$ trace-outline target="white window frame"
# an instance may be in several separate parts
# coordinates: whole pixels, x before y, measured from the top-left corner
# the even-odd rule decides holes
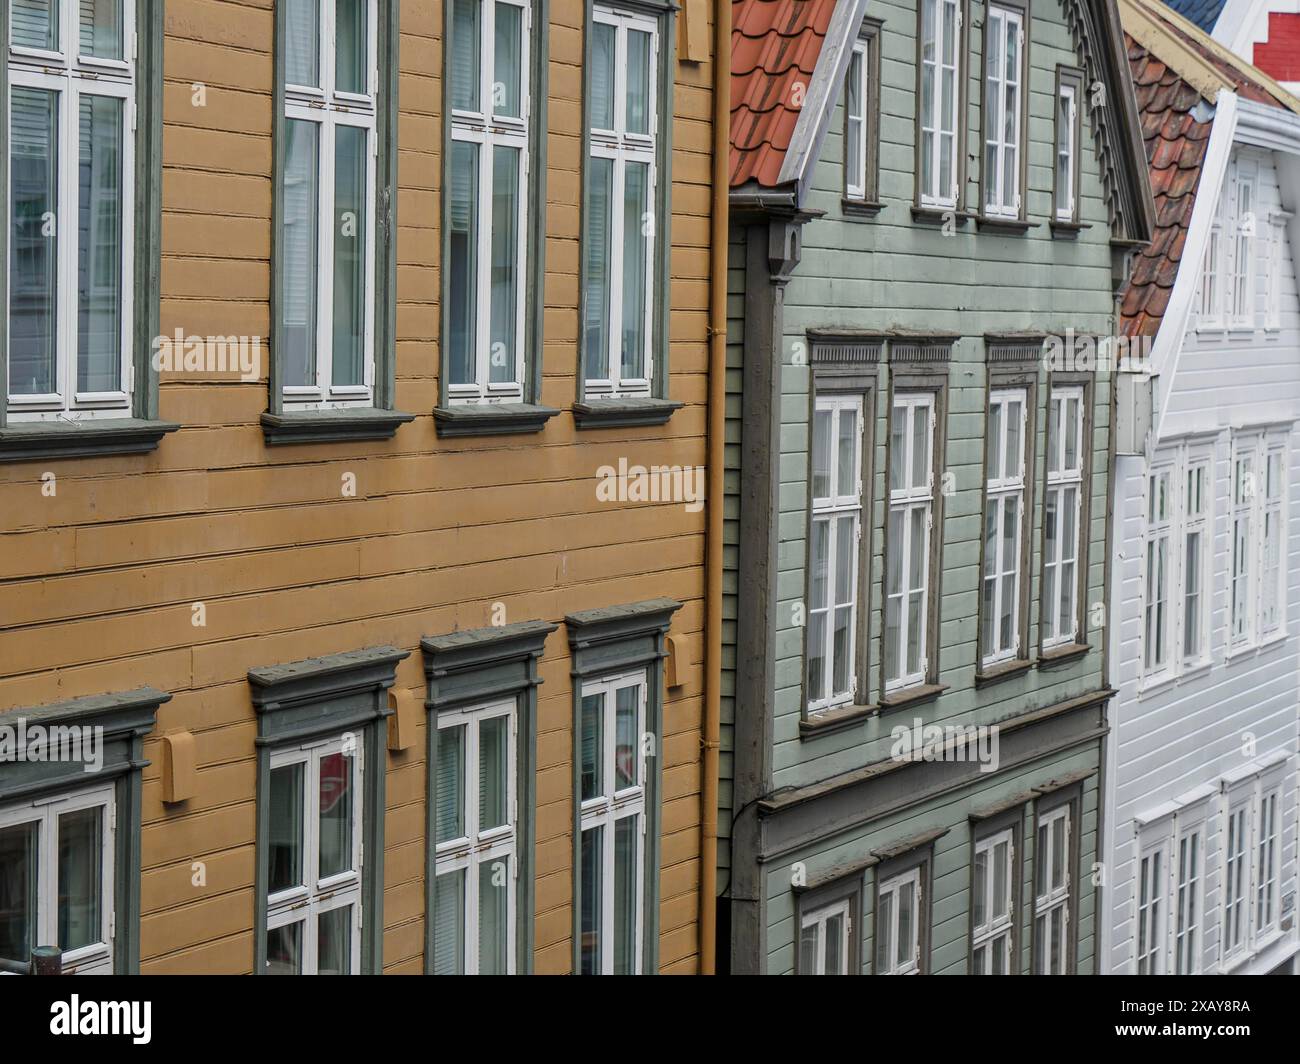
[[[1174,974],[1199,974],[1202,968],[1201,955],[1203,944],[1205,917],[1204,902],[1206,826],[1203,811],[1200,816],[1193,818],[1184,826],[1181,813],[1177,818],[1175,830],[1172,908],[1173,914],[1170,931],[1172,939],[1173,969]]]
[[[115,935],[114,873],[116,853],[116,800],[114,787],[109,785],[39,797],[0,807],[0,829],[38,823],[36,926],[32,931],[32,946],[58,945],[58,819],[65,814],[95,808],[101,809],[100,919],[102,923],[100,940],[62,954],[63,974],[113,974]],[[23,963],[29,958],[9,958]]]
[[[56,256],[55,328],[56,332],[56,391],[26,396],[9,394],[9,380],[3,381],[11,423],[131,417],[134,390],[133,343],[134,320],[135,168],[137,46],[135,0],[122,0],[123,60],[80,55],[80,6],[77,0],[51,0],[51,9],[57,9],[60,51],[48,51],[0,41],[8,50],[8,87],[49,91],[57,96],[57,158],[55,226]],[[122,140],[120,160],[121,320],[118,390],[78,392],[78,303],[79,223],[63,224],[63,219],[78,219],[80,198],[79,104],[82,97],[108,97],[122,101]],[[12,151],[12,92],[8,113],[0,118],[5,123],[7,152]],[[9,199],[0,207],[12,239]],[[5,291],[6,330],[9,326],[9,291]],[[13,286],[12,270],[6,270],[7,286]]]
[[[1289,453],[1286,441],[1275,434],[1266,434],[1261,441],[1261,458],[1258,468],[1261,481],[1258,492],[1260,513],[1258,524],[1259,536],[1260,594],[1258,628],[1260,642],[1264,643],[1285,635],[1286,623],[1288,532],[1287,482],[1289,473],[1287,458]],[[1273,485],[1269,467],[1275,458],[1277,463],[1277,482]],[[1278,540],[1270,543],[1270,527]],[[1271,597],[1272,613],[1269,607]]]
[[[588,358],[583,358],[584,394],[585,398],[650,397],[656,370],[655,295],[657,286],[658,230],[663,222],[658,211],[659,86],[659,21],[652,17],[599,5],[592,8],[592,22],[611,25],[616,29],[615,74],[613,93],[614,130],[607,130],[588,125],[588,163],[592,157],[613,160],[610,221],[610,261],[607,273],[610,289],[609,314],[606,324],[610,341],[608,378],[588,376]],[[630,163],[646,164],[648,175],[647,202],[655,221],[646,237],[645,290],[645,329],[644,376],[632,378],[622,377],[622,305],[624,234],[627,222],[624,215],[626,166]],[[627,130],[626,45],[629,29],[650,34],[647,135]]]
[[[1266,783],[1262,781],[1258,784],[1255,806],[1255,826],[1253,842],[1253,889],[1252,940],[1256,947],[1280,933],[1281,873],[1283,848],[1282,829],[1284,810],[1282,780]]]
[[[1005,528],[1005,501],[1015,499],[1017,512],[1014,539],[1014,571],[1007,572],[997,558],[991,559],[996,571],[993,575],[992,645],[983,646],[983,626],[988,622],[981,613],[981,666],[985,667],[1018,658],[1021,653],[1021,595],[1024,564],[1024,538],[1029,390],[1025,388],[997,388],[990,393],[988,415],[990,423],[995,409],[999,412],[997,438],[989,437],[989,458],[996,456],[996,468],[1000,476],[990,476],[986,467],[984,570],[981,574],[981,611],[984,607],[984,588],[990,579],[987,537],[989,514],[994,511],[994,551],[1001,554]],[[1017,402],[1020,407],[1018,434],[1020,449],[1013,467],[1008,452],[1009,411]],[[1011,644],[1003,646],[1000,636],[1000,624],[1005,598],[1009,595],[1011,602]]]
[[[447,393],[450,404],[523,401],[526,382],[526,334],[525,309],[527,296],[528,214],[531,161],[530,127],[531,117],[531,0],[480,0],[479,111],[451,110],[451,140],[477,145],[478,157],[477,245],[475,255],[478,276],[474,279],[477,317],[472,345],[475,361],[475,380],[471,383],[453,383],[448,378]],[[513,381],[491,382],[492,346],[490,342],[493,198],[492,161],[497,146],[518,149],[520,158],[516,229],[518,236],[515,267],[518,280],[516,298],[515,351],[507,354],[514,371]],[[497,114],[488,105],[494,99],[495,69],[494,33],[496,9],[503,4],[521,9],[520,116]]]
[[[972,863],[972,907],[979,859],[980,854],[986,855],[983,889],[985,900],[985,921],[972,927],[972,974],[983,975],[992,974],[994,950],[999,948],[1002,953],[1002,966],[1005,974],[1014,973],[1016,904],[1018,881],[1016,870],[1015,836],[1013,829],[1007,828],[978,839],[975,844],[975,859]],[[1005,913],[994,912],[995,856],[999,845],[1006,845],[1004,872],[1007,893],[1007,907]],[[1000,947],[994,945],[1000,938],[1004,944]]]
[[[1176,573],[1175,650],[1173,660],[1180,671],[1195,669],[1210,659],[1211,590],[1214,536],[1215,458],[1212,446],[1184,447],[1180,453],[1178,489],[1179,541],[1175,552]],[[1200,547],[1196,572],[1197,605],[1195,609],[1200,645],[1189,650],[1187,620],[1190,593],[1188,546],[1192,535],[1198,535]],[[1199,510],[1193,510],[1192,479],[1199,472],[1201,480]]]
[[[1226,316],[1227,251],[1224,238],[1228,217],[1226,189],[1221,195],[1213,213],[1201,267],[1201,275],[1196,318],[1198,331],[1216,330],[1224,328]]]
[[[1158,975],[1166,973],[1169,942],[1168,900],[1170,872],[1170,847],[1168,834],[1162,833],[1158,838],[1143,845],[1138,856],[1135,907],[1134,960],[1135,970],[1138,975]]]
[[[802,935],[811,929],[815,932],[816,963],[813,972],[801,971],[805,975],[848,975],[850,962],[853,929],[851,898],[846,897],[804,913],[801,918],[800,948],[802,949]],[[827,972],[827,925],[829,920],[837,916],[841,917],[840,948],[842,971]]]
[[[846,131],[844,164],[845,168],[845,194],[848,199],[865,200],[867,183],[867,159],[868,109],[872,105],[867,96],[870,85],[869,69],[871,41],[861,36],[854,41],[846,77],[845,108]],[[849,109],[849,85],[855,81],[861,111],[856,114]],[[849,158],[849,141],[846,132],[855,125],[858,133],[857,151],[854,158]]]
[[[983,211],[989,217],[1020,218],[1022,194],[1021,185],[1022,120],[1026,63],[1024,13],[1018,8],[989,4],[986,14],[984,29],[985,51],[983,76],[985,84],[984,151]],[[1012,79],[1007,76],[1006,50],[1013,31],[1015,35],[1018,63]],[[1014,155],[1013,189],[1004,188],[1007,155]],[[998,63],[994,75],[989,76],[988,57],[996,33]],[[1014,89],[1015,103],[1013,108],[1007,108],[1008,87]],[[988,152],[991,147],[994,153],[993,173],[988,173]],[[1006,133],[1010,128],[1013,139],[1008,140]]]
[[[464,833],[457,838],[435,843],[435,877],[460,872],[464,873],[464,908],[459,917],[462,930],[462,974],[479,975],[480,868],[484,864],[504,862],[507,868],[506,929],[506,974],[516,973],[516,917],[519,865],[517,842],[518,809],[517,800],[517,765],[518,747],[516,702],[511,700],[440,712],[438,718],[439,734],[464,727],[459,805]],[[480,789],[480,727],[486,720],[507,719],[506,809],[508,823],[484,829],[480,825],[479,793]]]
[[[1071,935],[1070,930],[1072,883],[1072,802],[1065,802],[1036,817],[1035,829],[1034,878],[1035,899],[1034,910],[1034,974],[1068,974],[1072,966],[1070,952]],[[1061,883],[1054,883],[1051,878],[1053,853],[1052,830],[1055,822],[1064,819],[1063,840],[1064,853],[1061,858]],[[1062,913],[1059,945],[1061,970],[1054,973],[1050,971],[1052,941],[1050,937],[1051,917],[1057,910]],[[1044,870],[1044,891],[1038,891],[1039,867]]]
[[[1250,951],[1254,896],[1252,885],[1255,852],[1253,841],[1255,826],[1253,780],[1244,787],[1239,788],[1225,799],[1221,838],[1221,856],[1222,880],[1220,918],[1220,948],[1221,966],[1228,965]]]
[[[876,938],[877,975],[915,975],[921,972],[921,950],[924,937],[922,929],[924,892],[922,877],[926,866],[918,865],[885,880],[881,883],[878,892]],[[911,949],[903,962],[898,962],[899,908],[898,899],[905,891],[910,893],[913,906],[913,917],[911,931]],[[885,897],[891,898],[888,926],[882,929],[879,917]],[[885,955],[889,960],[885,966],[879,965],[881,936],[887,944]]]
[[[318,967],[318,935],[320,915],[352,904],[351,974],[361,973],[361,934],[363,919],[364,738],[359,732],[348,732],[323,740],[312,740],[299,745],[276,749],[270,756],[269,772],[294,764],[303,764],[303,883],[265,896],[267,939],[274,930],[300,921],[303,925],[301,941],[302,974],[316,974]],[[320,776],[322,759],[339,753],[352,757],[352,868],[321,878],[319,868],[320,836]]]
[[[810,572],[810,598],[807,611],[809,631],[817,624],[823,625],[822,698],[808,698],[807,711],[811,717],[836,706],[854,702],[857,692],[857,654],[860,605],[858,592],[860,549],[863,520],[862,461],[864,422],[862,393],[817,395],[815,402],[815,414],[829,413],[828,446],[829,465],[827,472],[830,495],[813,497],[812,528],[814,536],[818,525],[825,522],[827,529],[826,605],[815,609],[811,600],[811,583],[816,575]],[[841,418],[848,415],[855,419],[853,493],[842,495],[838,492],[840,478],[838,443]],[[847,670],[848,686],[844,691],[834,691],[834,614],[845,607],[850,615]],[[844,603],[835,603],[835,580],[840,553],[850,551],[850,599]],[[852,517],[854,530],[847,543],[840,543],[840,518]],[[810,566],[812,545],[810,538]]]
[[[286,407],[297,409],[323,409],[370,405],[374,399],[375,367],[375,294],[377,290],[376,235],[377,96],[379,81],[377,62],[378,3],[367,0],[368,93],[360,94],[338,90],[335,85],[336,5],[327,3],[320,6],[320,24],[317,36],[319,87],[289,83],[286,57],[284,121],[306,121],[317,125],[317,194],[318,224],[315,249],[317,293],[315,330],[316,382],[308,385],[281,385],[281,398]],[[361,305],[365,308],[364,382],[359,385],[333,385],[333,302],[335,145],[338,127],[360,128],[366,135],[366,178],[365,289]]]
[[[1270,216],[1270,238],[1268,246],[1267,291],[1264,318],[1264,328],[1270,332],[1278,331],[1282,324],[1283,283],[1288,224],[1294,216],[1293,212],[1277,208]]]
[[[1078,150],[1076,131],[1078,124],[1078,86],[1072,81],[1060,81],[1057,88],[1058,100],[1056,118],[1057,128],[1054,148],[1058,170],[1062,157],[1066,160],[1065,187],[1054,188],[1054,215],[1057,221],[1073,222],[1076,214],[1076,167]],[[1063,99],[1068,101],[1065,136],[1063,146],[1060,127],[1060,103]]]
[[[1085,438],[1084,427],[1087,421],[1085,406],[1086,390],[1082,385],[1053,386],[1048,399],[1048,442],[1052,442],[1051,424],[1058,424],[1055,442],[1059,454],[1046,456],[1046,495],[1044,501],[1044,515],[1049,499],[1055,499],[1058,526],[1055,549],[1044,533],[1044,573],[1054,569],[1052,593],[1044,596],[1045,616],[1040,622],[1043,649],[1069,644],[1081,639],[1079,589],[1083,580],[1081,546],[1087,542],[1081,525],[1084,491],[1085,448],[1090,442]],[[1064,417],[1068,402],[1073,402],[1078,414],[1077,425],[1074,429],[1076,442],[1076,464],[1067,467],[1065,463],[1066,443]],[[1073,543],[1067,545],[1061,532],[1065,521],[1064,500],[1071,486],[1076,490],[1072,523],[1074,531]],[[1068,592],[1070,627],[1067,631],[1059,627],[1061,607]],[[1060,578],[1065,564],[1073,564],[1073,574],[1068,584]]]
[[[1171,617],[1174,599],[1175,543],[1175,501],[1178,467],[1174,462],[1161,462],[1153,465],[1147,476],[1146,521],[1144,536],[1142,598],[1143,604],[1143,674],[1148,680],[1161,677],[1173,670],[1174,623]]]
[[[647,807],[647,760],[644,747],[647,718],[648,675],[644,669],[632,672],[584,682],[581,689],[581,699],[597,693],[604,696],[602,728],[602,766],[603,794],[579,802],[579,837],[591,828],[601,827],[601,896],[597,908],[600,918],[600,974],[614,974],[614,910],[616,825],[624,819],[635,818],[639,821],[637,857],[637,883],[633,892],[635,904],[635,951],[633,971],[641,974],[644,957]],[[637,785],[616,790],[617,757],[616,753],[617,691],[632,687],[639,691],[636,761]],[[582,868],[574,869],[581,883]]]
[[[957,205],[961,170],[961,119],[965,94],[962,48],[964,12],[961,0],[921,0],[922,10],[918,31],[918,62],[922,87],[917,93],[919,124],[917,175],[919,183],[923,172],[920,162],[926,151],[926,136],[930,138],[929,158],[931,181],[929,188],[919,184],[922,207],[952,209]],[[943,62],[943,17],[945,8],[953,9],[952,63]],[[945,191],[940,170],[941,145],[944,138],[951,138],[951,183]],[[924,22],[926,9],[933,9],[934,59],[925,59]],[[940,115],[942,99],[942,77],[943,73],[951,73],[953,85],[951,113]],[[926,80],[931,84],[934,112],[931,125],[926,125],[926,116],[920,111]]]
[[[1289,429],[1255,429],[1234,433],[1232,440],[1229,491],[1230,533],[1227,578],[1229,655],[1285,638],[1287,630],[1287,594],[1283,583],[1289,546],[1288,513]],[[1267,528],[1275,529],[1280,538],[1274,557],[1276,577],[1269,573],[1270,544]],[[1277,494],[1269,494],[1268,468],[1272,459],[1278,462]],[[1266,595],[1274,595],[1275,616],[1266,612]]]
[[[900,576],[902,582],[898,594],[891,594],[888,586],[889,552],[885,560],[885,609],[887,617],[889,598],[900,598],[897,655],[899,675],[886,677],[886,692],[924,683],[929,670],[928,631],[934,508],[936,420],[936,395],[930,392],[906,392],[893,395],[890,428],[892,440],[894,421],[903,412],[906,422],[903,439],[907,450],[902,462],[905,477],[910,477],[914,462],[912,425],[917,416],[928,418],[926,468],[926,484],[890,488],[889,519],[901,512],[901,535],[888,537],[887,552],[901,551]],[[921,511],[926,519],[922,563],[919,568],[922,584],[916,588],[908,586],[908,574],[911,567],[911,542],[909,534],[911,516],[914,511]],[[906,660],[909,630],[908,598],[920,592],[921,611],[919,622],[917,670],[909,673]],[[899,456],[890,454],[891,471]],[[885,639],[889,638],[886,622]]]
[[[1255,327],[1256,280],[1257,270],[1256,258],[1259,221],[1259,162],[1251,156],[1234,158],[1231,169],[1230,188],[1233,225],[1229,251],[1228,283],[1225,287],[1227,307],[1227,325],[1230,330],[1252,331]]]

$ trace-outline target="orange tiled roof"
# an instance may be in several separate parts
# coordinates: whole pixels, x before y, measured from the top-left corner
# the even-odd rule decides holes
[[[835,7],[835,0],[733,0],[731,54],[730,184],[733,188],[753,181],[767,188],[776,184],[800,114],[800,106],[810,84]]]

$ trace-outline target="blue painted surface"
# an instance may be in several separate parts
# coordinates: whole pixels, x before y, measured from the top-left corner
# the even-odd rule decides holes
[[[1227,0],[1165,0],[1166,5],[1195,24],[1206,33],[1212,33],[1216,22]]]

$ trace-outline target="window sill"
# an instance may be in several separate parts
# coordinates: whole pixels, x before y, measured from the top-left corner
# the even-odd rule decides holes
[[[1069,643],[1041,650],[1037,664],[1039,668],[1046,668],[1054,666],[1067,664],[1085,656],[1091,649],[1089,644]]]
[[[591,399],[574,403],[572,411],[578,429],[617,427],[656,426],[666,424],[674,412],[685,404],[680,402],[653,397]]]
[[[977,672],[975,678],[975,686],[979,688],[1024,675],[1033,668],[1034,662],[1029,659],[1014,659],[992,665]]]
[[[273,445],[304,443],[391,439],[401,425],[414,420],[414,415],[397,411],[370,407],[348,407],[335,409],[292,410],[278,414],[266,411],[260,416],[266,444]]]
[[[861,705],[853,703],[847,703],[820,712],[816,717],[806,717],[799,722],[800,739],[809,739],[836,733],[863,722],[878,712],[879,707],[874,705]]]
[[[560,413],[558,409],[529,403],[513,402],[509,403],[470,403],[438,407],[433,412],[437,432],[440,437],[460,437],[534,433],[541,432],[548,420]]]
[[[872,218],[879,214],[885,207],[884,203],[872,200],[843,197],[841,201],[841,211],[844,216],[855,218]]]
[[[163,436],[179,429],[179,424],[164,421],[133,418],[101,418],[76,421],[66,420],[10,423],[0,428],[0,462],[10,462],[71,457],[102,456],[148,453],[156,449]]]
[[[1053,237],[1063,239],[1077,239],[1080,232],[1092,228],[1091,223],[1083,223],[1075,221],[1051,220],[1049,226]]]
[[[1024,219],[997,216],[979,215],[976,219],[976,227],[978,232],[987,232],[1002,235],[1020,235],[1039,227],[1039,223],[1030,222]]]
[[[944,692],[949,689],[948,685],[938,684],[924,684],[913,687],[900,689],[886,695],[881,699],[880,706],[882,710],[892,710],[908,706],[924,704],[935,700]]]
[[[1265,639],[1258,642],[1243,645],[1236,648],[1229,648],[1225,653],[1225,663],[1231,664],[1240,659],[1252,658],[1286,642],[1287,634],[1284,629],[1270,635]]]
[[[951,218],[959,225],[977,216],[971,212],[954,207],[943,207],[913,204],[911,208],[912,217],[914,221],[925,224],[941,225]]]

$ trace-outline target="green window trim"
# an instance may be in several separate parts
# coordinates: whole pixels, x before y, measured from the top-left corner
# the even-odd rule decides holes
[[[131,417],[10,423],[7,418],[8,366],[8,327],[0,331],[0,463],[91,456],[138,454],[153,451],[165,435],[181,428],[178,424],[161,420],[158,413],[158,374],[152,366],[153,341],[159,332],[159,279],[161,267],[163,0],[136,0],[136,128],[135,135],[133,289]],[[0,227],[0,291],[7,291],[9,260],[8,236],[9,156],[7,147],[0,155],[0,194],[5,222]],[[0,8],[0,120],[8,122],[9,109],[8,54],[10,3]]]
[[[268,368],[268,409],[260,418],[267,445],[389,439],[415,415],[396,410],[396,282],[399,5],[396,0],[375,0],[377,9],[375,134],[379,145],[375,168],[374,224],[373,371],[371,405],[321,409],[286,409],[282,387],[284,337],[280,314],[285,303],[284,180],[286,172],[286,50],[289,4],[275,4],[273,110],[273,206],[272,229],[271,346]]]
[[[582,228],[579,250],[579,330],[576,393],[572,411],[577,429],[663,425],[683,403],[669,399],[670,370],[668,338],[671,280],[668,239],[656,239],[650,286],[654,299],[651,312],[651,376],[648,396],[588,395],[586,386],[588,357],[584,323],[587,319],[586,265],[589,240],[592,194],[590,176],[592,106],[589,77],[592,66],[592,27],[596,8],[653,19],[657,25],[658,60],[655,65],[657,122],[654,129],[656,185],[655,190],[655,234],[667,236],[671,226],[672,155],[672,126],[676,62],[676,21],[678,6],[673,0],[585,0],[583,47]]]
[[[641,975],[658,972],[660,842],[664,692],[663,662],[667,654],[666,639],[673,615],[683,604],[672,599],[660,598],[631,604],[574,612],[564,618],[570,647],[573,707],[572,793],[574,797],[572,826],[573,894],[573,973],[581,971],[581,817],[581,744],[582,690],[584,682],[644,670],[646,685],[645,731],[655,736],[655,749],[647,761],[645,788],[645,850]]]
[[[533,970],[534,873],[537,755],[537,690],[541,682],[539,666],[547,637],[559,626],[545,621],[528,621],[425,638],[421,642],[427,686],[426,708],[429,712],[427,747],[425,972],[432,975],[435,941],[436,830],[434,797],[437,793],[439,713],[489,702],[515,700],[517,736],[516,752],[516,851],[518,866],[515,919],[516,973],[529,975]]]
[[[397,664],[409,656],[409,651],[381,646],[252,670],[247,674],[257,719],[257,836],[255,885],[254,974],[263,973],[267,963],[267,892],[269,879],[270,773],[272,752],[351,731],[362,735],[363,784],[361,896],[362,916],[360,970],[364,975],[382,972],[383,944],[383,889],[386,740],[383,724],[391,714],[387,692],[394,684]]]
[[[26,760],[5,764],[0,777],[0,806],[85,789],[88,784],[113,784],[117,829],[114,834],[113,908],[115,915],[113,943],[113,974],[139,974],[142,770],[150,764],[143,756],[144,737],[154,730],[158,707],[172,699],[170,694],[147,687],[128,692],[90,696],[37,707],[13,709],[0,713],[0,726],[18,727],[20,719],[29,728],[74,727],[102,729],[99,750],[103,764],[98,772],[88,773],[83,762],[69,759],[53,761]]]

